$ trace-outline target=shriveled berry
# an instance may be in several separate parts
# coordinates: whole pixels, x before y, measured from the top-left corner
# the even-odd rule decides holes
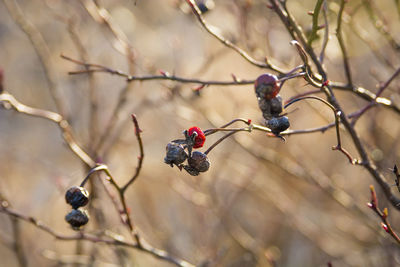
[[[201,173],[199,171],[188,165],[184,165],[183,168],[184,169],[191,175],[193,176],[197,176]]]
[[[266,125],[269,129],[270,128],[273,134],[278,135],[280,134],[280,132],[284,131],[290,127],[290,123],[288,119],[288,117],[284,116],[280,117],[275,117],[269,120],[267,120]]]
[[[88,203],[89,199],[89,193],[86,189],[82,187],[74,186],[67,190],[65,197],[67,203],[71,205],[73,208],[74,209],[85,206]]]
[[[164,159],[164,162],[172,166],[174,164],[178,165],[182,163],[186,160],[188,156],[184,148],[181,144],[173,143],[168,143],[166,149],[166,155]]]
[[[188,162],[189,166],[198,171],[199,172],[205,172],[209,169],[210,165],[210,162],[206,154],[203,153],[198,151],[194,151],[191,156],[190,158],[189,156]]]
[[[256,80],[254,85],[255,87],[255,92],[258,98],[263,99],[261,98],[270,99],[274,98],[279,92],[280,90],[280,84],[277,77],[276,76],[272,74],[267,73],[259,76]]]
[[[273,117],[275,117],[279,115],[283,110],[282,102],[282,98],[278,95],[277,96],[271,99],[259,98],[258,101],[259,108],[260,108],[263,114],[263,117],[267,120]]]
[[[270,111],[272,115],[278,115],[283,111],[282,98],[280,95],[277,95],[277,96],[271,99],[270,100],[270,105],[271,107]]]
[[[193,148],[200,148],[203,146],[206,139],[205,135],[202,130],[198,127],[195,126],[190,128],[189,127],[188,134],[191,137],[193,137],[194,134],[194,143]]]
[[[65,216],[65,220],[73,227],[71,228],[77,229],[82,226],[88,223],[89,219],[89,217],[86,210],[80,209],[73,209],[72,211]]]

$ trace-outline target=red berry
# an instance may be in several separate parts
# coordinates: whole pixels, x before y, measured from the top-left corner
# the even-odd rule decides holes
[[[202,130],[198,127],[194,127],[196,126],[189,128],[188,133],[189,136],[191,136],[196,133],[197,135],[194,139],[194,143],[193,148],[199,148],[203,147],[204,143],[206,139],[205,135]]]
[[[273,98],[279,93],[280,89],[280,84],[277,77],[274,75],[266,73],[259,76],[256,80],[254,86],[255,84],[255,91],[258,98],[263,99],[263,98],[268,100]]]

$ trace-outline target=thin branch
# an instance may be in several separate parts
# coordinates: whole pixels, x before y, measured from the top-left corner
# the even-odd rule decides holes
[[[118,70],[115,70],[105,66],[97,64],[86,63],[66,56],[61,54],[61,57],[84,67],[88,66],[93,69],[86,70],[67,72],[71,75],[82,74],[93,72],[99,72],[108,73],[126,78],[127,82],[138,81],[161,80],[166,80],[177,81],[183,83],[189,83],[207,85],[217,85],[221,86],[234,85],[242,85],[253,84],[256,80],[249,80],[237,79],[230,81],[211,81],[197,79],[185,78],[180,77],[170,74],[166,72],[162,72],[162,75],[133,76]]]
[[[395,72],[386,82],[381,85],[376,94],[376,98],[375,99],[379,97],[383,92],[390,84],[400,73],[400,68],[398,68]],[[352,122],[353,126],[360,117],[377,103],[376,100],[372,100],[372,101],[359,111],[357,115],[353,118]]]
[[[74,235],[66,235],[60,234],[55,231],[51,228],[42,222],[33,217],[22,214],[14,210],[9,208],[8,202],[2,199],[0,208],[0,212],[8,215],[17,219],[25,221],[32,224],[37,228],[51,235],[57,239],[66,241],[73,240],[84,240],[89,241],[95,243],[104,243],[110,245],[121,246],[133,248],[147,253],[158,258],[169,262],[181,267],[194,267],[194,265],[186,261],[177,258],[172,256],[166,252],[161,250],[156,249],[152,247],[148,244],[144,243],[140,246],[136,243],[131,243],[124,240],[122,236],[118,235],[108,235],[107,239],[83,232],[82,231]]]
[[[3,94],[0,94],[0,102],[2,102],[5,107],[12,108],[18,112],[32,116],[43,118],[57,123],[57,124],[62,132],[62,135],[65,141],[73,152],[89,167],[95,166],[95,162],[81,147],[77,142],[73,134],[73,131],[70,125],[60,114],[53,112],[41,109],[33,108],[23,104],[16,100],[15,97],[10,94],[4,92]]]
[[[373,185],[370,185],[371,198],[371,202],[367,203],[368,207],[372,209],[380,218],[382,222],[381,225],[384,230],[393,237],[393,238],[400,246],[400,240],[399,236],[395,233],[388,220],[388,209],[386,208],[385,207],[383,211],[379,209],[378,203],[378,199]]]
[[[329,39],[329,23],[327,15],[327,0],[324,0],[323,3],[322,11],[323,13],[325,27],[324,28],[324,37],[322,46],[319,59],[321,63],[321,65],[324,61],[325,56],[325,52]]]
[[[273,70],[281,74],[285,73],[285,71],[275,66],[268,62],[266,57],[266,63],[258,61],[253,58],[246,52],[242,49],[237,46],[230,41],[226,39],[215,30],[216,27],[210,25],[206,22],[194,0],[185,0],[191,8],[193,13],[196,17],[204,29],[210,34],[218,40],[227,47],[235,51],[242,56],[245,60],[254,65],[261,68],[265,68]]]
[[[66,116],[66,110],[63,98],[59,91],[57,84],[58,79],[55,70],[55,66],[51,58],[51,53],[47,44],[42,35],[36,27],[29,21],[26,18],[17,2],[14,0],[3,0],[6,7],[12,18],[26,35],[29,39],[39,59],[40,64],[43,69],[48,86],[52,97],[54,101],[58,111],[61,115]]]
[[[122,192],[125,192],[128,187],[136,180],[140,173],[142,167],[144,156],[144,152],[143,145],[140,133],[142,132],[142,131],[139,126],[136,116],[133,113],[132,116],[132,120],[134,124],[136,138],[139,145],[140,153],[140,154],[138,157],[138,163],[137,165],[135,174],[133,176],[121,189]]]
[[[341,111],[337,110],[334,106],[325,100],[321,98],[313,96],[305,96],[293,100],[284,106],[284,108],[286,108],[292,104],[299,101],[306,99],[312,99],[317,100],[323,103],[329,107],[330,108],[331,108],[334,113],[335,119],[336,132],[337,140],[337,145],[333,147],[332,146],[332,150],[337,150],[343,153],[348,159],[350,163],[354,165],[355,164],[359,163],[359,161],[351,156],[348,151],[343,148],[341,143],[340,132],[340,127],[339,129]]]
[[[340,7],[338,15],[337,22],[336,35],[342,52],[343,58],[343,62],[348,85],[353,85],[352,77],[350,68],[349,59],[349,58],[345,44],[343,39],[341,25],[342,27],[342,18],[344,7],[347,1],[345,0],[341,0]]]
[[[316,3],[313,13],[313,19],[312,30],[307,43],[311,46],[313,41],[317,38],[317,31],[319,30],[318,19],[322,4],[323,4],[324,0],[318,0]]]

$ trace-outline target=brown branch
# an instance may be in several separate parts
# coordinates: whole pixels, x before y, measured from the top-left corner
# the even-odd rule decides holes
[[[0,102],[7,107],[12,108],[18,112],[32,116],[43,118],[54,122],[58,125],[62,133],[63,138],[70,148],[88,167],[92,167],[95,165],[95,161],[86,153],[76,141],[74,136],[73,131],[69,123],[60,114],[53,112],[41,109],[33,108],[28,106],[21,103],[17,100],[10,94],[4,92],[3,94],[0,94]]]
[[[353,126],[360,117],[377,103],[376,100],[390,84],[400,73],[400,68],[398,68],[392,76],[384,83],[380,86],[377,93],[376,92],[376,96],[375,100],[373,100],[358,112],[356,116],[353,118],[352,122]]]
[[[373,185],[370,185],[371,196],[371,200],[368,204],[367,202],[368,207],[372,209],[378,216],[381,220],[382,221],[381,225],[384,230],[393,237],[393,238],[400,246],[400,240],[399,236],[395,233],[390,224],[388,220],[388,208],[384,208],[383,212],[378,206],[378,201],[375,190]]]
[[[326,95],[328,100],[340,113],[340,119],[348,132],[357,150],[361,157],[361,165],[368,170],[371,175],[382,188],[386,196],[395,208],[400,210],[400,199],[393,194],[391,190],[391,186],[387,183],[385,178],[382,173],[380,173],[374,163],[370,160],[366,151],[356,131],[349,121],[345,113],[338,102],[333,92],[331,85],[329,84],[321,88]],[[301,29],[292,16],[279,4],[277,0],[270,0],[271,3],[274,9],[292,36],[298,36],[299,40],[305,48],[306,51],[310,56],[313,62],[316,66],[320,75],[321,75],[323,81],[327,81],[328,78],[323,66],[316,56],[314,50],[305,43],[304,35]],[[312,85],[318,88],[318,85],[314,84]]]
[[[343,57],[343,62],[348,85],[352,86],[353,84],[352,78],[349,61],[349,58],[345,44],[343,39],[341,25],[342,27],[342,18],[344,7],[347,1],[345,0],[341,0],[340,7],[338,15],[337,22],[336,34]]]
[[[41,67],[43,68],[44,74],[52,97],[56,105],[58,111],[61,115],[66,116],[66,110],[63,98],[59,91],[57,84],[58,79],[55,70],[55,66],[51,58],[51,53],[47,44],[42,35],[36,27],[29,21],[27,19],[20,8],[19,4],[14,0],[3,0],[6,7],[12,18],[21,29],[25,33],[32,45],[39,59]]]
[[[204,29],[210,34],[218,40],[227,47],[233,50],[243,57],[245,60],[254,65],[261,68],[265,68],[273,70],[281,74],[285,73],[285,71],[275,66],[268,62],[266,57],[266,63],[258,61],[253,58],[246,52],[218,33],[215,29],[216,27],[210,25],[206,22],[194,0],[185,0],[191,8],[193,13],[196,17]]]
[[[86,233],[82,231],[74,235],[66,235],[58,233],[48,226],[42,222],[33,217],[25,215],[14,210],[9,208],[9,204],[6,200],[1,200],[0,212],[8,215],[17,219],[25,221],[32,224],[37,228],[49,234],[59,240],[69,241],[72,240],[82,240],[89,241],[95,243],[102,243],[110,245],[121,246],[133,248],[142,251],[158,258],[169,262],[181,267],[194,267],[194,265],[186,261],[177,258],[172,256],[166,252],[161,250],[155,249],[145,242],[140,246],[136,243],[131,243],[124,240],[122,236],[118,235],[108,235],[108,239],[91,234]]]
[[[189,83],[207,85],[217,85],[221,86],[236,85],[244,85],[253,84],[256,80],[248,80],[238,79],[230,81],[222,81],[204,80],[188,78],[184,78],[180,77],[164,72],[160,75],[135,76],[128,74],[118,70],[112,69],[103,65],[87,63],[68,57],[62,54],[61,57],[72,62],[79,65],[91,67],[93,69],[86,70],[67,72],[71,75],[82,74],[93,72],[97,72],[108,73],[126,78],[127,82],[138,81],[161,80],[168,80],[175,81],[183,83]]]
[[[140,154],[138,157],[138,165],[137,163],[136,171],[132,178],[123,186],[122,185],[121,191],[124,193],[129,186],[136,180],[140,173],[142,167],[144,156],[144,152],[143,145],[140,133],[142,132],[142,131],[139,126],[136,116],[133,113],[132,116],[132,120],[134,124],[135,132],[138,144],[139,144]]]

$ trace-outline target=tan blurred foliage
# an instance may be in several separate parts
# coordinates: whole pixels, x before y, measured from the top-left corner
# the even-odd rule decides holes
[[[72,0],[18,1],[18,5],[26,19],[41,33],[50,53],[48,61],[68,119],[80,145],[106,163],[118,181],[124,184],[136,169],[138,147],[129,114],[136,113],[142,131],[145,157],[141,175],[127,191],[127,199],[133,219],[140,233],[149,243],[191,263],[203,266],[273,266],[274,262],[279,266],[325,266],[329,261],[335,266],[400,266],[399,247],[379,225],[380,221],[366,205],[369,200],[369,185],[375,181],[363,167],[350,165],[344,155],[330,148],[337,144],[334,127],[324,133],[288,136],[286,142],[259,132],[234,134],[210,153],[211,169],[197,178],[164,164],[165,146],[171,140],[181,138],[183,130],[195,125],[204,129],[216,127],[239,117],[262,123],[253,86],[211,86],[203,88],[198,95],[191,90],[199,85],[165,81],[126,82],[123,78],[102,73],[90,75],[68,75],[69,71],[82,70],[80,66],[59,58],[61,54],[138,75],[157,74],[162,70],[183,77],[210,80],[232,80],[232,74],[242,79],[254,79],[266,71],[253,66],[209,35],[201,28],[184,1],[164,0],[108,1]],[[64,192],[71,186],[80,184],[88,170],[68,148],[56,126],[48,121],[1,108],[0,113],[0,190],[16,210],[39,219],[60,233],[74,234],[63,218],[69,209],[64,200]],[[354,83],[376,93],[377,84],[388,79],[400,64],[399,53],[388,40],[387,33],[400,43],[399,13],[394,1],[358,1],[349,1],[345,9],[343,31],[349,54]],[[60,241],[25,222],[18,223],[19,233],[15,235],[16,222],[0,213],[0,266],[19,266],[13,245],[15,238],[19,238],[23,254],[30,266],[172,266],[138,250],[88,242]],[[296,51],[289,43],[292,39],[274,12],[266,6],[267,1],[215,0],[215,7],[205,14],[207,21],[221,30],[221,34],[261,61],[265,57],[287,71],[302,63]],[[5,0],[0,3],[0,67],[4,69],[4,88],[25,105],[56,111],[40,60],[28,38],[12,18],[4,2],[13,5],[13,0]],[[400,144],[399,112],[377,105],[367,112],[356,124],[356,128],[368,152],[390,184],[395,182],[390,170],[399,158]],[[95,197],[90,205],[91,220],[84,230],[95,233],[106,229],[128,236],[111,201],[95,179],[90,190]],[[334,121],[331,110],[318,102],[302,101],[288,109],[292,130],[322,126]],[[341,54],[335,35],[336,19],[339,5],[337,1],[327,1],[330,36],[324,64],[332,81],[346,82]],[[312,19],[306,12],[314,9],[315,1],[289,1],[288,8],[306,31],[311,29]],[[110,17],[132,48],[134,59],[128,57],[127,50],[92,8],[95,2],[109,12]],[[350,114],[369,103],[348,91],[335,91],[344,110]],[[280,94],[285,99],[312,89],[302,78],[287,81]],[[121,110],[113,120],[116,125],[101,151],[90,151],[105,129],[117,103]],[[376,186],[381,206],[389,208],[390,220],[394,229],[400,230],[399,215]],[[383,96],[398,104],[400,100],[399,78],[385,90]],[[359,157],[346,131],[342,130],[343,145],[353,156]],[[364,2],[372,2],[378,13],[378,22],[372,20]],[[90,96],[97,102],[98,119],[91,116]],[[319,52],[324,34],[322,29],[313,45]],[[218,133],[208,138],[206,146],[223,135]],[[373,24],[383,24],[386,35]]]

